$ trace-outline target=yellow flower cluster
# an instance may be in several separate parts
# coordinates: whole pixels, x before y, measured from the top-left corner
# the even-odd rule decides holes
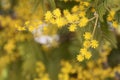
[[[45,21],[48,23],[56,24],[58,27],[59,28],[60,28],[68,24],[70,25],[68,29],[70,30],[68,31],[74,32],[77,28],[77,26],[82,27],[86,26],[89,20],[86,16],[85,9],[86,11],[86,9],[89,5],[89,3],[84,1],[79,1],[80,5],[77,6],[77,5],[72,8],[71,12],[70,12],[67,10],[63,10],[63,12],[59,11],[61,10],[59,9],[58,8],[54,10],[51,12],[52,11],[47,11],[45,15]]]
[[[112,26],[115,28],[119,27],[118,26],[118,22],[115,20],[114,16],[115,18],[115,13],[117,13],[113,10],[111,10],[108,15],[107,20],[110,22],[112,22]]]
[[[40,6],[34,10],[33,5],[34,7],[34,3],[35,4],[33,0],[29,1],[31,0],[21,0],[22,2],[23,3],[19,2],[16,7],[14,7],[15,14],[17,15],[17,18],[20,18],[24,21],[34,20],[32,21],[36,20],[35,21],[39,19],[43,19],[41,18],[45,15],[43,15],[43,10],[41,6]],[[26,7],[26,5],[27,5],[27,6]]]
[[[18,5],[14,8],[15,12],[15,14],[16,14],[18,19],[20,19],[21,23],[22,24],[16,23],[17,24],[14,23],[15,28],[20,31],[24,31],[27,30],[31,32],[40,26],[42,23],[41,21],[44,15],[43,16],[43,11],[42,7],[39,6],[38,8],[34,10],[33,8],[34,4],[33,5],[34,1],[30,0],[32,1],[26,0],[27,1],[22,0],[22,3],[18,3]],[[24,5],[25,6],[27,7],[25,7],[24,9]],[[27,6],[26,5],[29,5]]]
[[[20,42],[26,40],[24,39],[29,40],[32,36],[29,34],[25,34],[20,32],[16,32],[16,29],[14,25],[15,23],[20,24],[21,24],[21,21],[18,19],[12,19],[12,17],[8,16],[0,16],[0,20],[1,24],[0,23],[1,31],[0,32],[1,36],[0,34],[1,40],[0,41],[0,45],[4,47],[3,48],[6,52],[6,53],[10,54],[8,53],[13,53],[16,47],[16,42]],[[10,34],[5,34],[8,33]]]
[[[73,32],[78,28],[76,26],[78,25],[72,24],[71,24],[69,28],[69,31]]]
[[[60,27],[61,27],[65,25],[66,23],[65,18],[61,16],[61,12],[60,9],[55,9],[52,13],[49,11],[46,12],[45,17],[45,21],[49,23],[49,22],[53,24],[57,24],[59,28]]]
[[[26,33],[20,32],[16,30],[15,23],[18,25],[22,25],[24,21],[24,20],[29,19],[31,18],[27,17],[27,19],[24,13],[22,13],[22,11],[26,11],[25,14],[26,12],[26,16],[27,14],[27,10],[24,10],[27,8],[20,8],[20,6],[16,6],[18,7],[15,7],[15,14],[17,14],[17,16],[15,15],[11,15],[7,13],[8,14],[0,14],[0,39],[1,37],[0,42],[0,47],[1,47],[0,51],[1,49],[0,54],[1,54],[0,59],[0,64],[3,64],[1,65],[0,66],[0,74],[6,67],[7,66],[14,61],[17,61],[21,55],[20,56],[21,51],[17,48],[19,48],[18,45],[20,42],[27,41],[31,40],[33,38],[31,34],[32,33]],[[6,1],[9,1],[7,2],[11,5],[9,0],[3,0],[2,1],[4,2],[5,1],[6,4]],[[7,8],[7,7],[8,6],[3,6],[5,10],[10,8]],[[19,28],[20,30],[23,29],[22,30],[25,28]],[[17,11],[16,9],[19,7],[19,8]],[[24,0],[23,1],[22,5],[23,3],[24,5]]]
[[[92,38],[92,34],[89,32],[85,32],[84,36],[83,34],[85,41],[83,43],[83,48],[81,48],[79,52],[80,52],[78,56],[77,54],[77,60],[80,62],[84,60],[85,59],[90,59],[92,55],[90,51],[89,52],[90,47],[93,48],[97,48],[98,46],[98,41],[93,39]]]
[[[61,66],[62,64],[61,71],[58,76],[59,80],[104,80],[108,78],[108,77],[112,79],[117,79],[116,73],[120,74],[120,66],[118,66],[114,68],[109,67],[105,68],[103,67],[106,66],[102,64],[105,62],[98,63],[98,61],[91,61],[87,62],[85,67],[81,65],[79,65],[73,62],[73,63],[66,61],[62,61]]]
[[[19,31],[23,31],[27,30],[31,32],[32,32],[39,27],[42,23],[39,19],[38,21],[26,21],[23,26],[22,26],[15,24],[15,28]],[[31,24],[31,22],[32,22],[32,23]]]
[[[14,40],[9,40],[4,47],[4,50],[8,51],[6,52],[8,53],[12,53],[15,48],[16,45],[15,44]]]
[[[71,32],[75,32],[79,26],[79,28],[81,28],[87,26],[87,24],[89,21],[89,20],[86,16],[86,9],[89,7],[90,3],[86,1],[79,0],[75,0],[80,4],[78,5],[72,6],[74,7],[70,10],[72,11],[68,11],[67,9],[62,11],[58,8],[52,11],[47,11],[46,13],[43,21],[37,20],[34,19],[34,16],[32,20],[34,21],[29,21],[29,20],[26,19],[28,18],[24,18],[24,20],[27,20],[23,25],[22,26],[16,25],[17,30],[27,30],[32,32],[36,29],[39,28],[37,27],[43,24],[46,24],[43,29],[43,32],[48,35],[49,33],[54,32],[56,33],[57,32],[57,29],[53,27],[50,28],[49,26],[57,25],[57,28],[60,28],[67,25],[69,26],[68,29]],[[89,49],[91,46],[91,48],[95,48],[98,47],[98,41],[91,38],[94,37],[90,34],[92,33],[86,32],[84,35],[85,41],[83,43],[83,47],[84,48],[80,49],[80,53],[77,57],[78,62],[79,61],[83,61],[85,59],[90,59],[90,58],[92,55]],[[28,11],[27,13],[23,12],[25,11],[19,11],[20,12],[26,13],[25,14],[28,15],[31,13],[27,10],[31,9],[30,8],[30,6],[28,6],[26,11]],[[23,4],[20,3],[18,8],[15,8],[18,12],[18,9],[22,7]],[[23,16],[23,14],[16,13],[20,15],[18,16]],[[51,29],[55,29],[56,31],[51,31]],[[28,3],[23,3],[26,4]]]
[[[71,72],[72,66],[69,62],[65,61],[62,61],[61,64],[62,65],[61,72],[58,76],[59,78],[59,80],[70,80],[69,77],[68,73],[69,74]]]
[[[43,63],[39,61],[39,62],[36,63],[36,70],[38,77],[38,78],[33,79],[35,80],[50,80],[49,77],[49,76],[45,71],[45,67]]]
[[[107,58],[110,53],[112,49],[110,46],[110,43],[106,41],[104,44],[103,46],[102,44],[102,48],[99,54],[100,54],[100,57],[99,62],[108,62],[108,58]]]

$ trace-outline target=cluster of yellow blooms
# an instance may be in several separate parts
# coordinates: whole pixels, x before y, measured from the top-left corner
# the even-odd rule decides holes
[[[23,23],[23,20],[25,20],[29,18],[29,17],[26,18],[24,14],[23,15],[22,11],[27,11],[25,12],[26,14],[28,9],[24,8],[24,9],[19,6],[15,7],[15,9],[17,16],[15,14],[13,15],[8,14],[6,15],[7,14],[3,15],[5,14],[0,14],[0,55],[1,53],[0,60],[0,75],[2,72],[6,67],[7,66],[14,61],[17,61],[21,55],[21,51],[19,50],[18,43],[21,42],[28,41],[32,39],[34,37],[30,34],[32,33],[24,33],[17,30],[15,24],[20,25],[24,24]],[[10,9],[10,0],[2,0],[4,4],[4,6],[2,6],[4,10],[6,10]],[[6,1],[8,1],[6,7],[5,5]],[[23,0],[25,4],[26,1]],[[21,12],[19,11],[22,10]],[[19,16],[18,14],[19,12]],[[25,9],[27,10],[24,10]]]
[[[20,32],[17,32],[15,26],[14,28],[14,23],[21,23],[20,20],[16,19],[18,20],[14,20],[9,16],[7,16],[3,17],[5,16],[0,16],[0,20],[1,24],[0,25],[2,30],[4,30],[0,32],[1,36],[0,44],[1,46],[4,45],[3,49],[8,53],[12,53],[13,51],[16,47],[16,43],[19,42],[24,41],[26,39],[30,39],[31,36],[29,34],[25,34]],[[9,34],[5,34],[8,33],[9,32]]]
[[[49,73],[48,75],[45,71],[45,67],[43,63],[39,61],[39,62],[36,63],[36,71],[38,75],[38,78],[33,79],[35,80],[50,80],[49,77]]]
[[[15,27],[18,31],[25,31],[25,30],[29,30],[30,32],[32,32],[39,27],[39,25],[41,25],[42,23],[41,21],[36,21],[36,22],[32,21],[32,24],[31,21],[27,21],[25,23],[23,26],[19,26],[19,25],[15,24]],[[33,22],[34,22],[34,23]]]
[[[26,30],[26,29],[32,32],[37,28],[39,27],[37,26],[44,24],[44,23],[50,26],[50,25],[54,26],[52,25],[57,25],[57,28],[62,28],[60,27],[66,26],[68,25],[69,27],[68,28],[70,32],[74,32],[78,29],[76,28],[82,28],[86,26],[87,28],[87,24],[90,20],[91,22],[91,19],[88,19],[86,16],[86,9],[89,7],[90,3],[86,1],[78,0],[75,1],[79,3],[80,4],[73,6],[74,7],[70,10],[72,11],[68,11],[67,9],[62,11],[58,8],[54,10],[51,12],[52,11],[47,11],[45,15],[45,20],[42,21],[38,20],[34,20],[35,18],[37,19],[34,15],[32,19],[35,21],[29,21],[29,20],[25,22],[25,23],[22,27],[17,25],[16,26],[17,29],[20,30]],[[92,54],[89,49],[92,48],[97,48],[98,46],[98,41],[93,39],[94,35],[94,31],[93,29],[93,34],[92,34],[89,32],[85,32],[84,37],[85,41],[83,43],[83,47],[84,48],[80,49],[80,53],[77,57],[77,60],[81,62],[82,61],[85,59],[91,59],[89,58],[93,55]],[[118,25],[116,21],[114,21],[114,17],[115,13],[114,11],[110,11],[110,15],[109,13],[107,20],[110,21],[112,21],[114,27],[117,27]],[[43,32],[47,32],[51,30],[46,29],[49,28],[45,26],[43,30],[45,31]],[[95,14],[95,8],[94,11],[92,9],[93,14]],[[26,9],[30,10],[29,9],[32,7],[28,6],[30,7],[26,8]],[[24,11],[26,10],[22,10],[21,13],[25,13]],[[26,14],[26,16],[32,12],[29,12],[28,10],[28,14]],[[20,6],[21,8],[23,4],[20,3]],[[21,16],[23,16],[23,14],[18,14]],[[15,9],[17,10],[19,9],[19,7],[17,8]],[[56,34],[56,31],[54,30],[58,30],[57,29],[53,30],[55,31]],[[64,1],[67,2],[67,1],[68,0]],[[94,15],[93,19],[95,17]],[[24,19],[27,20],[27,18]],[[96,21],[95,24],[97,24]],[[24,3],[27,4],[29,3]],[[38,14],[37,12],[36,14]]]
[[[96,60],[92,61],[94,60],[89,60],[86,64],[86,65],[79,64],[72,62],[74,63],[72,63],[68,61],[63,61],[61,62],[62,68],[61,66],[61,71],[58,76],[59,80],[104,80],[108,78],[110,79],[111,78],[113,80],[119,80],[119,76],[116,74],[120,74],[120,65],[116,66],[117,67],[111,68],[108,64],[107,57],[110,53],[111,49],[110,47],[110,43],[108,42],[106,42],[102,47],[102,52],[98,54],[100,54],[100,57]]]
[[[49,34],[53,35],[57,33],[57,30],[65,26],[69,28],[67,29],[71,32],[75,32],[75,31],[80,28],[81,30],[86,27],[87,27],[88,22],[89,22],[94,19],[97,17],[95,16],[91,19],[87,18],[86,11],[89,7],[90,3],[86,1],[82,0],[74,0],[80,4],[73,6],[73,7],[70,12],[68,9],[62,11],[58,8],[52,11],[47,11],[45,15],[45,19],[43,20],[42,20],[44,15],[41,7],[38,7],[37,10],[33,11],[35,13],[33,14],[31,10],[31,9],[34,10],[32,6],[30,5],[32,5],[34,0],[29,0],[31,1],[25,0],[20,0],[21,2],[14,8],[15,14],[11,16],[12,15],[0,15],[0,51],[1,49],[0,56],[0,66],[0,72],[1,74],[3,69],[10,63],[17,60],[22,54],[20,53],[23,51],[19,51],[19,43],[22,42],[27,41],[32,39],[34,37],[30,34],[32,33],[24,32],[26,30],[33,32],[39,28],[39,27],[42,28],[42,31],[44,35],[49,35]],[[104,65],[101,63],[106,63],[107,65],[107,56],[111,50],[112,49],[107,47],[109,46],[103,45],[104,50],[101,52],[100,57],[98,60],[94,61],[88,61],[85,67],[76,63],[71,63],[67,61],[62,61],[61,63],[62,67],[60,72],[58,76],[59,80],[103,80],[107,78],[116,78],[116,73],[119,73],[120,75],[120,66],[113,68],[112,68],[108,66],[106,67],[108,68],[104,69]],[[91,58],[92,54],[91,49],[95,49],[99,46],[99,42],[95,39],[94,38],[94,31],[96,26],[94,26],[93,32],[84,32],[84,34],[82,34],[84,38],[82,47],[80,50],[78,55],[77,56],[77,60],[80,62],[87,59],[87,60]],[[37,62],[36,65],[37,65],[36,70],[37,74],[38,77],[33,80],[50,80],[49,76],[50,75],[46,73],[46,70],[44,64],[41,62]],[[113,27],[117,28],[118,24],[118,22],[114,20],[115,14],[117,12],[113,11],[109,11],[111,12],[108,14],[107,20],[113,24]],[[1,0],[4,1],[8,1],[7,4],[8,5],[3,5],[3,9],[6,10],[10,9],[11,5],[9,1],[10,0]],[[92,11],[93,15],[95,12],[94,8]],[[39,34],[37,33],[33,36],[39,36]],[[68,0],[64,0],[65,2],[70,1]],[[105,43],[108,45],[109,45],[109,43]],[[41,27],[39,26],[44,25]]]
[[[120,74],[120,65],[117,66],[113,68],[108,65],[107,57],[110,53],[111,49],[110,47],[110,43],[108,42],[106,42],[102,47],[102,52],[98,54],[100,54],[100,57],[96,60],[90,60],[86,63],[83,65],[84,64],[79,64],[75,62],[75,63],[70,61],[62,60],[61,63],[61,67],[60,71],[58,75],[58,80],[107,80],[105,79],[119,80],[119,78],[118,74]],[[46,80],[52,80],[48,78],[48,74],[45,73],[45,65],[44,67],[43,63],[39,62],[37,62],[37,66],[36,70],[40,78],[34,79],[37,80],[41,80],[39,79]]]
[[[118,66],[114,68],[108,67],[105,69],[103,64],[102,66],[102,63],[97,63],[100,61],[88,61],[86,65],[86,66],[83,67],[83,66],[76,64],[68,62],[70,61],[65,61],[63,62],[62,60],[62,66],[61,71],[58,76],[59,80],[104,80],[108,78],[110,78],[116,80],[120,78],[116,78],[119,76],[116,76],[116,73],[119,73],[120,75],[120,66]]]
[[[62,13],[60,10],[61,9],[56,9],[52,11],[54,12],[47,11],[45,15],[45,21],[48,23],[56,24],[58,27],[59,28],[60,28],[68,24],[69,24],[69,27],[68,28],[70,32],[74,32],[77,28],[78,27],[80,27],[81,28],[86,26],[89,21],[90,20],[86,17],[86,13],[85,11],[88,6],[89,6],[89,2],[84,1],[80,1],[80,5],[76,5],[72,8],[71,13],[67,10],[64,10],[63,12],[63,16]],[[85,40],[83,44],[84,46],[84,48],[80,49],[80,53],[82,53],[78,55],[77,58],[78,61],[83,61],[84,59],[84,55],[86,59],[89,59],[91,56],[92,55],[90,51],[88,51],[86,50],[90,47],[94,48],[98,47],[98,41],[91,38],[93,37],[91,33],[87,32],[86,32],[84,36]]]
[[[29,34],[25,34],[21,32],[17,32],[14,26],[14,23],[19,23],[21,22],[17,19],[18,20],[14,20],[9,16],[0,16],[0,24],[1,22],[0,27],[0,39],[1,37],[0,42],[0,47],[2,47],[0,50],[0,55],[1,53],[0,60],[0,65],[1,63],[0,68],[0,74],[2,74],[2,72],[6,67],[7,66],[11,63],[17,61],[19,59],[20,55],[19,53],[20,53],[18,49],[17,44],[18,42],[22,42],[26,40],[31,40],[29,39],[33,37]]]
[[[117,13],[113,10],[112,9],[109,13],[108,17],[107,18],[108,21],[111,22],[112,22],[113,27],[116,28],[118,27],[118,23],[115,19],[114,16],[115,18],[115,13]]]
[[[80,52],[78,56],[77,54],[77,60],[81,62],[82,61],[85,59],[90,59],[92,55],[90,51],[88,50],[91,48],[97,48],[98,46],[98,41],[93,39],[92,38],[92,34],[89,32],[85,32],[84,37],[85,41],[83,43],[83,48],[80,49]]]
[[[77,28],[77,26],[82,27],[86,26],[89,20],[88,19],[86,16],[85,10],[89,5],[89,3],[84,1],[80,1],[80,5],[77,6],[77,5],[72,8],[71,12],[70,12],[66,9],[67,10],[63,10],[63,12],[59,11],[61,10],[57,8],[58,9],[53,10],[53,12],[49,11],[46,12],[45,17],[45,21],[49,23],[56,24],[57,24],[57,25],[59,28],[64,26],[68,24],[70,25],[68,29],[70,30],[68,31],[74,32]]]
[[[16,15],[17,13],[17,18],[19,18],[24,21],[20,24],[16,23],[17,24],[14,23],[15,28],[20,31],[29,30],[31,32],[35,29],[39,27],[39,25],[41,25],[42,24],[40,20],[42,18],[43,14],[43,11],[40,6],[39,8],[38,6],[37,10],[34,11],[34,15],[33,12],[33,7],[30,5],[33,5],[33,1],[27,1],[29,0],[26,1],[22,0],[22,3],[19,3],[17,7],[14,8]],[[27,6],[26,7],[25,9],[24,6],[26,5],[29,5]]]
[[[86,17],[86,9],[89,7],[90,3],[86,1],[78,0],[75,1],[80,3],[79,4],[72,7],[71,11],[66,10],[68,9],[62,11],[58,8],[54,10],[51,12],[52,11],[47,11],[45,15],[45,20],[42,21],[38,19],[38,16],[34,16],[39,14],[39,11],[34,13],[34,15],[31,14],[30,9],[32,9],[31,6],[27,6],[27,8],[25,8],[25,10],[19,8],[23,8],[23,5],[31,4],[33,2],[26,3],[26,1],[23,1],[24,3],[25,4],[19,3],[19,7],[16,7],[15,9],[16,13],[18,16],[19,17],[26,16],[22,19],[26,22],[23,24],[19,24],[17,23],[15,27],[18,29],[16,30],[24,30],[28,29],[27,30],[32,32],[40,26],[38,25],[41,25],[45,23],[45,24],[50,25],[57,25],[59,29],[60,28],[67,25],[69,26],[68,28],[70,32],[74,32],[79,28],[87,27],[87,23],[91,20]],[[80,53],[77,57],[77,60],[81,62],[82,61],[85,59],[90,59],[92,55],[92,54],[89,49],[92,48],[97,48],[98,46],[98,41],[91,38],[95,37],[94,36],[94,34],[92,34],[89,32],[85,32],[84,37],[85,41],[83,43],[83,48],[80,49]],[[116,27],[117,27],[117,22],[112,20],[114,20],[115,11],[114,13],[114,11],[110,11],[110,15],[109,13],[107,20],[110,21],[114,22],[113,23],[113,26]],[[46,26],[45,26],[43,30],[44,30],[45,34],[46,33],[51,30],[49,30]],[[41,17],[42,16],[44,15],[39,15],[40,19]],[[27,20],[30,19],[31,18],[32,21]],[[93,11],[92,9],[92,12],[95,12],[95,10]],[[29,18],[30,14],[32,16]],[[55,33],[57,32],[54,29]],[[26,12],[27,10],[27,14]],[[20,25],[22,26],[19,26]]]

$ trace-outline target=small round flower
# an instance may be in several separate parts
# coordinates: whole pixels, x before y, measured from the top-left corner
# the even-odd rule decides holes
[[[77,54],[77,60],[80,62],[84,60],[84,56],[79,54],[78,56]]]
[[[65,16],[66,16],[70,14],[70,12],[66,9],[67,10],[63,10],[64,17]]]
[[[83,5],[87,7],[91,4],[88,2],[83,2]]]
[[[61,16],[61,14],[60,9],[55,9],[53,12],[53,14],[56,16],[54,17],[58,17],[57,18]]]
[[[90,59],[92,55],[90,51],[88,51],[85,55],[86,60],[87,59]]]
[[[65,25],[66,24],[66,20],[63,18],[61,17],[56,19],[56,24],[57,24],[59,28]]]
[[[74,6],[72,9],[72,12],[76,12],[80,9],[79,8],[78,6]]]
[[[45,20],[48,21],[53,17],[52,13],[49,11],[47,11],[45,15]]]
[[[89,40],[85,40],[83,43],[83,45],[85,48],[89,48],[90,46],[90,41]]]
[[[83,11],[79,13],[79,17],[85,17],[86,14],[85,11]]]
[[[80,19],[80,23],[78,24],[81,28],[82,27],[86,26],[88,22],[88,18],[84,17]]]
[[[83,34],[84,38],[84,39],[89,40],[92,38],[92,34],[89,32],[85,32],[84,36]]]
[[[98,41],[96,40],[91,40],[91,47],[94,48],[98,47]]]
[[[71,24],[69,28],[69,31],[73,32],[77,29],[76,26],[78,25],[74,24]]]
[[[113,11],[112,9],[110,12],[111,17],[114,17],[115,13],[114,9]]]
[[[69,14],[65,16],[67,20],[69,23],[73,23],[75,21],[79,20],[79,18],[77,14]]]
[[[81,55],[84,55],[88,52],[86,48],[81,48],[80,51]]]
[[[116,27],[117,29],[118,25],[117,21],[113,21],[113,24],[112,24],[115,29]]]
[[[107,19],[108,21],[112,21],[113,19],[114,18],[110,16],[112,15],[108,15]]]

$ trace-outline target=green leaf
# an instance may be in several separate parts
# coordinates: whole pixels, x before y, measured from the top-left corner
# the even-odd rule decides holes
[[[43,8],[43,0],[36,0],[32,2],[35,3],[33,5],[32,12],[34,12],[40,4],[41,4]]]
[[[99,16],[99,20],[103,22],[104,20],[103,21],[103,16],[104,16],[106,12],[106,8],[105,8],[103,3],[102,2],[99,6],[98,4],[97,11],[97,12]]]
[[[103,39],[104,39],[110,42],[112,47],[117,48],[117,42],[116,37],[113,31],[108,28],[108,25],[105,26],[104,24],[101,28],[102,29],[102,33]]]
[[[26,80],[24,79],[23,78],[21,64],[22,66],[22,61],[23,60],[19,59],[13,63],[10,64],[7,68],[7,69],[8,74],[7,79],[4,80]]]
[[[49,3],[51,7],[51,10],[54,10],[56,7],[55,1],[53,0],[48,0]]]
[[[104,2],[107,8],[110,8],[108,9],[116,11],[120,10],[120,6],[119,3],[120,5],[120,0],[105,0]]]
[[[104,34],[105,39],[109,41],[114,48],[117,48],[116,42],[117,43],[115,35],[114,36],[113,32],[104,33],[106,32],[102,33]]]
[[[36,66],[36,62],[39,60],[42,60],[43,62],[47,61],[44,59],[46,59],[41,50],[41,48],[40,44],[37,43],[33,40],[30,41],[21,43],[17,46],[20,48],[18,48],[22,59],[23,61],[21,68],[22,66],[22,73],[24,76],[24,78],[27,74],[29,77],[28,76],[29,80],[31,80],[29,79],[35,77],[35,75],[36,71],[35,73]]]

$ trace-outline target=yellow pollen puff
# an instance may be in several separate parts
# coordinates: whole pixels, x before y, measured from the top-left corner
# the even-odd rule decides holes
[[[77,54],[77,60],[80,62],[84,60],[84,56],[79,54],[78,56]]]
[[[12,52],[15,48],[16,46],[14,41],[12,40],[11,40],[6,43],[8,44],[5,44],[4,49],[5,50],[9,53],[13,53]]]
[[[85,32],[84,36],[83,34],[85,40],[90,40],[92,38],[92,34],[89,32]]]
[[[65,16],[69,23],[73,23],[75,21],[79,20],[79,19],[78,15],[74,14],[75,15],[69,14]]]
[[[112,24],[115,29],[116,27],[117,29],[118,25],[117,21],[113,21],[113,22]]]
[[[109,13],[108,17],[107,18],[108,21],[112,21],[113,20],[115,15],[115,11],[111,10]]]
[[[88,52],[86,48],[81,48],[80,51],[81,55],[84,55]]]
[[[65,25],[66,23],[65,19],[61,17],[56,19],[56,24],[57,24],[59,28]]]
[[[112,21],[113,20],[113,16],[112,18],[109,14],[107,18],[108,21]]]
[[[82,19],[81,17],[79,24],[77,24],[81,27],[82,27],[86,26],[89,20],[87,19],[89,18],[84,17]]]
[[[90,59],[92,55],[91,52],[88,51],[85,55],[86,60],[87,59]]]
[[[71,24],[69,28],[69,31],[73,32],[77,29],[76,26],[78,25],[74,24]]]
[[[72,12],[76,12],[80,9],[79,8],[78,6],[74,6],[72,9]]]
[[[83,11],[79,13],[79,17],[85,17],[86,13]]]
[[[96,40],[91,40],[91,47],[94,48],[98,47],[98,41]]]
[[[90,46],[90,44],[91,42],[87,40],[86,39],[83,43],[83,45],[85,48],[89,48]]]
[[[68,10],[63,10],[63,11],[64,16],[68,16],[66,15],[70,14]]]
[[[110,14],[113,18],[115,14],[115,11],[111,10],[110,13]]]
[[[89,2],[83,2],[83,5],[87,7],[88,5],[89,7]]]
[[[49,11],[47,11],[45,15],[45,20],[48,21],[53,17],[52,13]]]
[[[39,67],[41,68],[37,68],[36,71],[45,71],[45,67],[43,63],[39,61],[37,63],[36,61],[36,66]]]
[[[79,10],[83,11],[85,8],[83,5],[80,5],[79,8]]]
[[[55,16],[56,17],[60,17],[61,15],[60,9],[55,9],[53,12],[53,13]]]

